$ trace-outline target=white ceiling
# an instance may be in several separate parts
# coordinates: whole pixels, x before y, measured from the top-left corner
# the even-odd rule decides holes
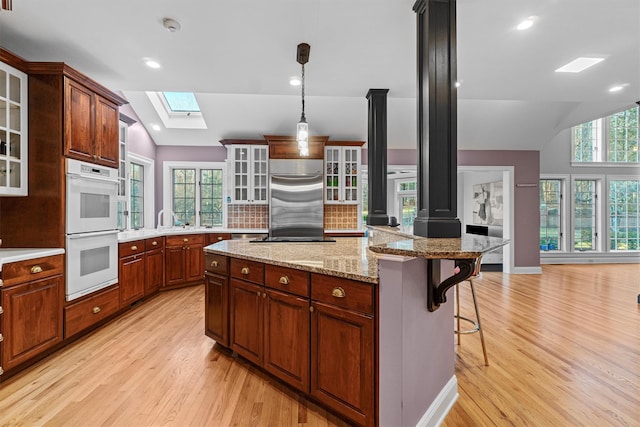
[[[123,93],[158,145],[215,145],[222,138],[259,138],[265,134],[293,134],[300,115],[300,87],[289,86],[289,77],[301,73],[296,58],[296,45],[302,41],[312,45],[306,71],[306,113],[312,135],[328,135],[333,139],[367,139],[367,91],[371,88],[388,88],[388,148],[414,148],[416,143],[415,60],[416,19],[412,0],[138,0],[84,1],[14,0],[12,12],[0,11],[0,45],[30,61],[63,61],[115,91]],[[640,0],[457,0],[458,77],[462,84],[458,91],[458,146],[463,149],[516,149],[539,150],[563,128],[625,108],[640,99]],[[161,123],[144,91],[195,91],[209,129],[150,131],[150,123]],[[579,74],[554,73],[555,69],[580,56],[602,55],[607,60]],[[171,34],[161,26],[164,16],[180,21],[182,30]],[[514,27],[527,16],[537,16],[535,26],[521,33]],[[151,70],[142,63],[148,56],[164,66],[159,70]],[[626,85],[622,92],[609,93],[607,89],[617,83]]]

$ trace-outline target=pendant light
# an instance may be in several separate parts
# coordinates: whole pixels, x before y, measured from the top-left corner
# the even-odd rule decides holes
[[[305,91],[305,65],[309,59],[310,45],[306,43],[300,43],[297,47],[297,62],[301,64],[302,69],[301,76],[302,111],[300,120],[297,124],[296,138],[298,143],[299,154],[302,156],[309,156],[308,143],[309,134],[308,125],[305,115],[305,103],[304,99]]]

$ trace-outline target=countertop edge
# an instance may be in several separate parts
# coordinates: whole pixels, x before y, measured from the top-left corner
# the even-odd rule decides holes
[[[64,254],[66,249],[60,248],[7,248],[5,249],[0,249],[0,273],[2,270],[2,266],[5,264],[50,256]]]
[[[236,253],[232,253],[214,248],[211,245],[204,248],[205,252],[251,261],[259,262],[282,267],[292,268],[298,270],[338,277],[376,285],[380,283],[378,277],[365,276],[341,271],[317,267],[309,266],[302,264],[275,260]]]

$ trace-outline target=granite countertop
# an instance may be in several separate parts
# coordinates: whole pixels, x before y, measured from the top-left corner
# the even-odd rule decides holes
[[[309,243],[288,242],[284,243],[254,242],[249,239],[230,240],[222,241],[205,247],[206,252],[215,253],[253,261],[264,262],[271,264],[371,283],[378,283],[378,271],[376,255],[368,249],[368,239],[359,237],[338,237],[335,242]]]
[[[509,241],[498,237],[483,236],[463,233],[460,238],[428,238],[407,234],[393,230],[389,227],[371,227],[372,233],[375,237],[370,247],[371,251],[381,254],[395,255],[413,257],[421,257],[429,259],[472,259],[497,249],[509,243]],[[384,242],[384,236],[393,234],[394,238]]]
[[[48,256],[64,254],[65,250],[62,248],[5,248],[0,250],[0,273],[2,270],[2,265],[5,264]]]
[[[204,251],[250,260],[372,283],[378,283],[378,259],[385,255],[412,257],[421,257],[431,259],[472,259],[503,246],[509,242],[500,238],[464,234],[462,238],[425,238],[401,233],[390,227],[369,227],[369,237],[337,237],[335,243],[279,243],[253,242],[249,239],[221,241],[206,247]]]

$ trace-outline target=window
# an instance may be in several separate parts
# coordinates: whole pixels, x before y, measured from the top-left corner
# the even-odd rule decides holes
[[[639,195],[640,183],[640,179],[630,180],[616,180],[609,180],[609,246],[610,250],[640,250],[640,200]]]
[[[201,169],[200,174],[200,198],[201,202],[200,213],[200,226],[223,226],[223,175],[221,169]]]
[[[200,108],[193,92],[162,92],[164,100],[168,108],[171,113],[180,113],[189,115],[191,113],[200,113]]]
[[[540,179],[540,249],[544,251],[559,251],[564,250],[563,245],[563,223],[562,194],[563,181],[560,179]]]
[[[177,225],[205,227],[221,227],[225,226],[224,203],[224,185],[225,169],[223,163],[194,162],[165,162],[165,192],[164,197],[166,210],[168,203],[176,217]]]
[[[613,115],[609,117],[608,161],[612,162],[638,162],[638,114],[639,108],[637,107]]]
[[[604,118],[581,124],[572,128],[572,139],[573,161],[579,163],[605,162],[610,163],[636,163],[640,161],[638,154],[639,124],[639,108],[637,106]]]
[[[573,245],[575,250],[581,251],[592,250],[597,250],[597,236],[598,238],[597,227],[598,222],[597,213],[597,180],[576,179],[573,183],[574,221],[573,233],[574,237]]]
[[[144,167],[143,165],[131,162],[130,165],[130,200],[131,205],[130,214],[131,228],[135,229],[144,228]]]
[[[128,199],[127,201],[126,182],[127,176],[126,172],[127,154],[127,143],[128,127],[126,123],[120,120],[119,125],[119,155],[118,178],[118,201],[117,207],[118,211],[117,216],[117,226],[119,230],[123,230],[127,228],[127,217],[128,213],[127,209]]]
[[[416,181],[414,177],[411,180],[397,181],[397,187],[396,192],[398,196],[398,207],[400,230],[407,233],[413,233],[413,225],[417,212],[417,202]]]

